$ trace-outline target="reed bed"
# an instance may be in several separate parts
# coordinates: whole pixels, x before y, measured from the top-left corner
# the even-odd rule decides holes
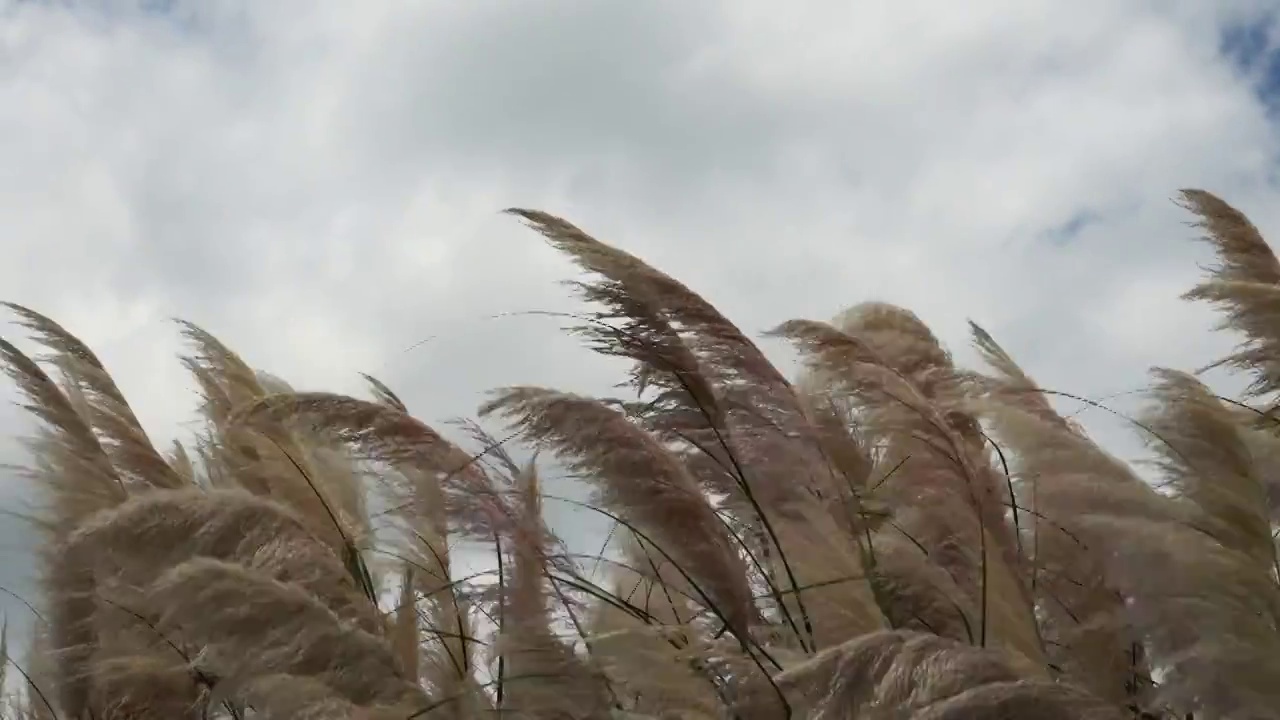
[[[552,214],[509,211],[583,271],[571,285],[586,309],[565,319],[590,350],[630,361],[631,400],[617,401],[537,386],[496,389],[456,440],[418,419],[392,389],[370,377],[368,398],[298,390],[260,372],[203,328],[182,324],[188,350],[180,360],[199,383],[203,427],[196,442],[156,448],[98,356],[57,322],[27,307],[7,305],[43,352],[35,357],[0,339],[0,360],[35,420],[23,475],[40,501],[26,520],[39,535],[40,590],[30,646],[15,652],[3,637],[7,717],[65,720],[171,718],[559,719],[1064,720],[1280,718],[1280,420],[1280,262],[1248,218],[1207,191],[1180,193],[1218,261],[1185,299],[1212,304],[1243,343],[1220,363],[1251,379],[1245,398],[1222,398],[1190,371],[1153,368],[1143,412],[1130,420],[1158,467],[1160,483],[1151,483],[1056,410],[1052,398],[982,327],[970,328],[984,367],[959,368],[928,327],[907,309],[869,301],[826,321],[790,320],[768,333],[791,342],[804,362],[799,377],[785,377],[742,329],[676,279]],[[608,519],[612,552],[594,558],[570,552],[543,519],[548,503],[569,503]],[[593,490],[585,502],[547,492],[539,476],[551,457]],[[495,566],[480,576],[462,572],[458,553],[483,547]],[[517,442],[538,452],[532,461],[509,449]]]

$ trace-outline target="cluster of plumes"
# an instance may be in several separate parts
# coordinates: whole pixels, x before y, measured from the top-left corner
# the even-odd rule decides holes
[[[1214,302],[1246,342],[1224,362],[1254,378],[1247,403],[1220,399],[1192,374],[1157,368],[1145,415],[1132,423],[1149,443],[1164,483],[1155,487],[1089,439],[983,329],[971,328],[986,369],[958,369],[927,327],[905,309],[877,303],[855,306],[831,322],[788,321],[770,333],[793,342],[806,364],[800,379],[789,381],[742,331],[680,282],[554,216],[513,210],[588,275],[572,287],[592,307],[571,325],[593,350],[632,361],[630,402],[535,387],[496,391],[479,415],[506,422],[513,435],[500,440],[468,422],[466,449],[417,419],[388,387],[369,377],[372,400],[300,391],[256,371],[207,332],[185,324],[206,427],[193,448],[156,449],[94,353],[54,322],[26,308],[9,306],[48,353],[34,360],[0,340],[1,359],[40,422],[27,472],[43,502],[29,518],[43,534],[41,613],[11,714],[34,718],[524,718],[959,719],[1280,718],[1280,580],[1275,529],[1280,511],[1280,431],[1272,398],[1280,386],[1280,263],[1247,218],[1211,194],[1182,194],[1221,262],[1188,297]],[[504,448],[512,437],[553,456],[596,491],[582,507],[610,519],[613,553],[586,560],[569,552],[542,520],[545,502],[577,502],[543,491],[534,462],[518,464]],[[460,543],[489,548],[498,566],[482,577],[462,577],[452,556]],[[587,570],[604,563],[608,579]]]

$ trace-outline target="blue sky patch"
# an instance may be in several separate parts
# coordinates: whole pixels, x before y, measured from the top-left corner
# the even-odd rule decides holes
[[[1280,14],[1273,14],[1261,21],[1232,27],[1223,32],[1220,41],[1220,51],[1241,74],[1249,78],[1256,94],[1273,115],[1280,113],[1280,24]]]

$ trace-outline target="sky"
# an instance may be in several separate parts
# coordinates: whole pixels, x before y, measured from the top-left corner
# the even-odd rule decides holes
[[[430,423],[472,413],[490,388],[536,383],[588,393],[606,391],[621,373],[558,333],[558,322],[518,313],[577,308],[560,281],[575,277],[575,269],[501,209],[528,206],[558,214],[684,280],[753,334],[795,317],[826,319],[853,303],[883,299],[915,310],[962,360],[969,360],[965,320],[979,321],[1045,386],[1101,399],[1142,387],[1153,364],[1191,370],[1223,355],[1235,339],[1209,332],[1215,316],[1178,299],[1211,259],[1172,197],[1183,186],[1210,189],[1246,212],[1265,232],[1280,238],[1280,0],[969,0],[951,3],[897,0],[567,2],[275,0],[0,0],[0,295],[53,317],[95,347],[155,436],[178,437],[193,417],[195,393],[177,360],[176,316],[207,328],[257,366],[304,388],[361,393],[361,371],[378,375]],[[0,586],[25,586],[27,533],[9,521],[0,526]],[[0,460],[19,461],[12,439],[30,430],[7,385],[0,392]],[[1128,431],[1096,413],[1080,417],[1122,452],[1137,447]],[[561,532],[585,543],[595,530],[564,514]],[[0,502],[17,494],[12,478],[0,478]]]

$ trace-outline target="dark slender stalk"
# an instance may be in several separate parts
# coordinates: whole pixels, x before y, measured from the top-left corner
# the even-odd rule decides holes
[[[501,538],[495,534],[494,539],[497,555],[497,564],[499,591],[499,600],[497,629],[500,637],[505,631],[505,608],[501,598],[505,598],[505,574]],[[496,685],[496,693],[497,705],[500,710],[503,704],[505,684],[505,666],[506,652],[501,652],[498,657],[498,663]]]

